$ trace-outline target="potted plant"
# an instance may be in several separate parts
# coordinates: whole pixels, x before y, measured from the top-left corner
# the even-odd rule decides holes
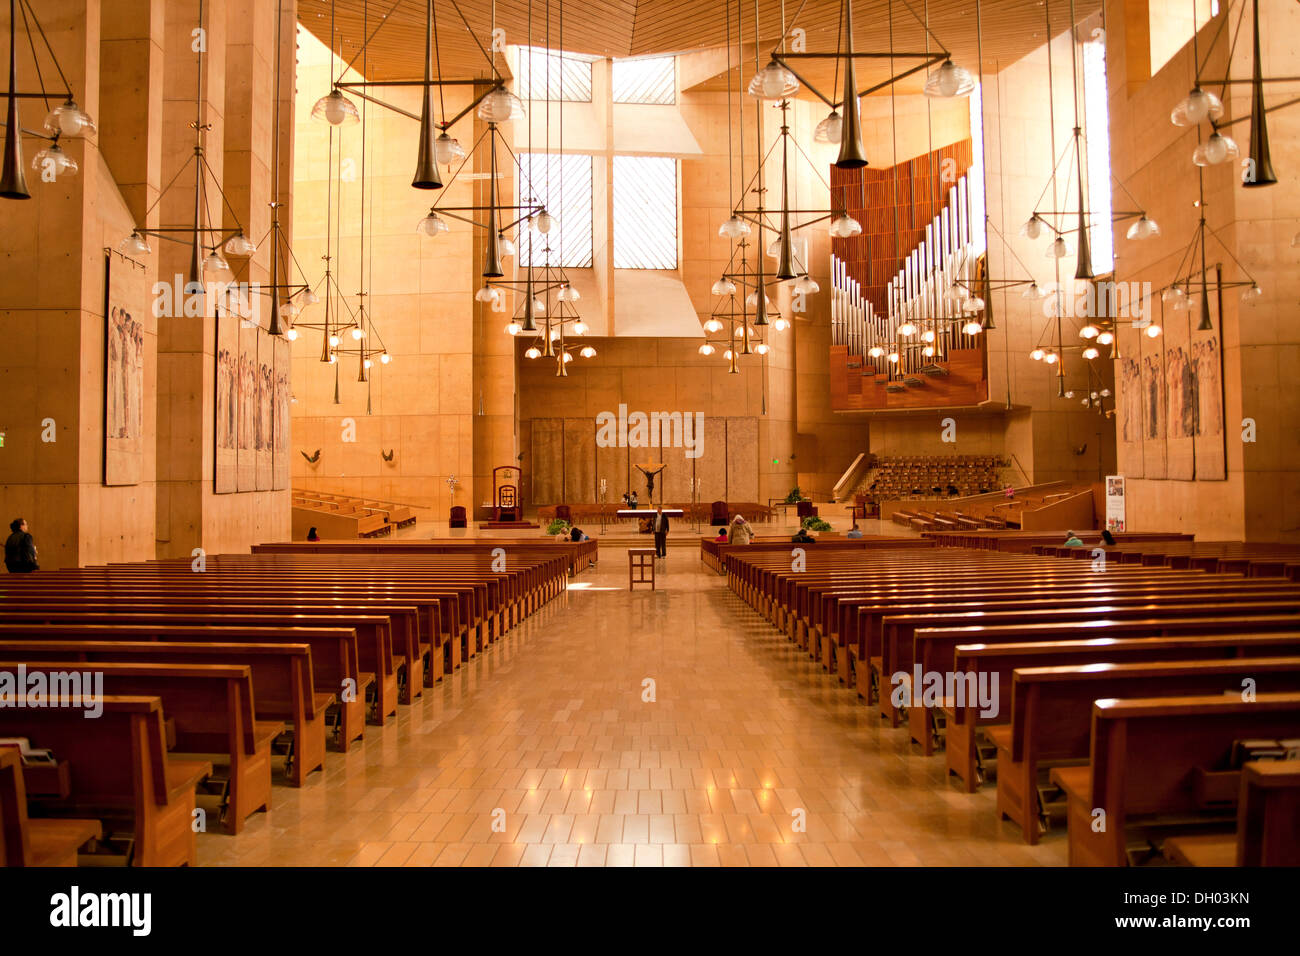
[[[830,523],[817,516],[808,516],[802,519],[801,527],[810,532],[823,532],[832,530]]]
[[[800,488],[796,485],[787,495],[784,501],[787,504],[796,503],[800,501],[805,500],[802,495]]]
[[[568,521],[560,518],[553,518],[546,527],[546,534],[552,536],[560,534],[567,534],[570,529],[570,525]]]

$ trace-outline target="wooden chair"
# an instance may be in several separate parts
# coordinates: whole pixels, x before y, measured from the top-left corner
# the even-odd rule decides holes
[[[720,526],[726,527],[729,523],[727,501],[718,500],[713,502],[711,506],[711,515],[710,524],[715,527]]]
[[[450,510],[449,527],[454,528],[467,528],[467,516],[465,506],[452,506]]]

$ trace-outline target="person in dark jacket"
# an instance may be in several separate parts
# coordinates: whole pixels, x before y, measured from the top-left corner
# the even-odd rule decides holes
[[[663,512],[661,504],[655,513],[653,528],[655,547],[657,557],[666,557],[666,540],[669,529],[669,519]]]
[[[1106,546],[1113,546],[1116,544],[1116,540],[1111,532],[1107,529],[1103,529],[1101,533],[1103,541]]]
[[[316,527],[312,526],[308,531],[306,541],[315,542],[320,540]]]
[[[17,518],[10,523],[11,534],[5,542],[5,566],[10,573],[25,573],[39,570],[37,554],[32,535],[28,531],[28,526],[24,518]]]

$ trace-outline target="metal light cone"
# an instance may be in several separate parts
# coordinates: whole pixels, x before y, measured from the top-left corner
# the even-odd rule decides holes
[[[834,165],[843,169],[859,168],[868,165],[861,134],[855,63],[853,55],[852,1],[845,0],[846,38],[846,52],[848,56],[845,62],[842,102],[843,116],[839,155]]]
[[[18,99],[16,92],[16,0],[10,0],[9,75],[9,94],[7,106],[6,131],[4,149],[3,171],[0,175],[0,197],[11,199],[30,199],[31,195],[27,188],[21,148],[21,128],[19,124]]]
[[[436,141],[438,130],[433,120],[434,108],[434,90],[432,85],[433,63],[433,0],[427,6],[426,25],[426,51],[424,97],[422,102],[417,167],[412,183],[413,187],[421,189],[440,189],[443,185],[438,171],[436,157]]]
[[[1259,31],[1258,0],[1253,3],[1254,57],[1249,157],[1253,164],[1249,178],[1243,180],[1243,187],[1258,187],[1276,184],[1277,180],[1271,161],[1263,89]]]

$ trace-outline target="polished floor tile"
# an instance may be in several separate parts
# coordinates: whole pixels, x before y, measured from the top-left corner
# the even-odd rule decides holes
[[[302,789],[275,786],[271,812],[254,815],[242,835],[200,834],[199,859],[203,865],[310,866],[891,866],[1065,865],[1064,833],[1051,833],[1036,847],[1025,846],[1016,827],[996,820],[992,789],[966,795],[947,782],[942,757],[915,754],[905,731],[886,728],[863,704],[726,588],[723,579],[703,568],[695,548],[673,546],[660,566],[657,590],[628,592],[625,550],[606,545],[597,568],[580,574],[565,593],[381,727],[370,726],[346,754],[333,753]]]

